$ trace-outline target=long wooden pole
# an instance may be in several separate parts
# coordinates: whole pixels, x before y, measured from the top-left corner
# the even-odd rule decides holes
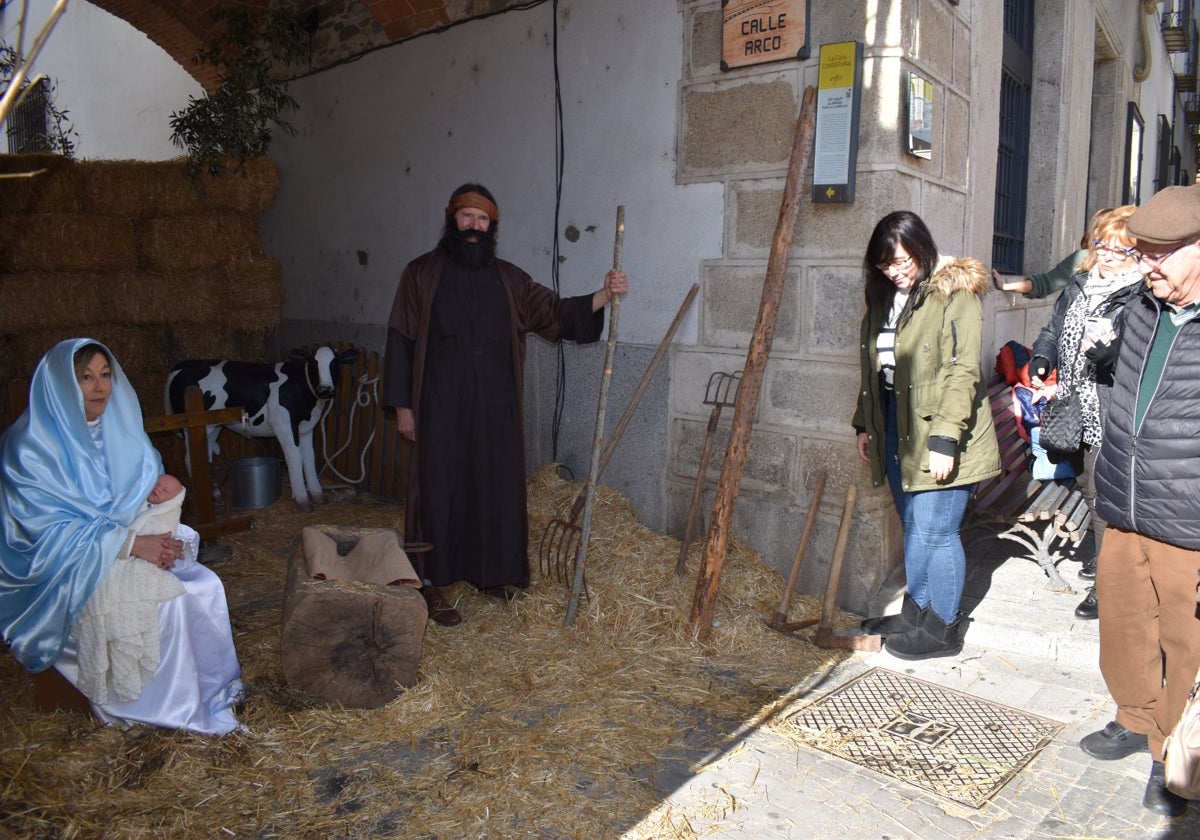
[[[596,430],[589,474],[585,488],[585,500],[580,539],[576,552],[573,580],[565,621],[566,626],[572,626],[577,612],[585,574],[586,561],[596,483],[600,468],[601,446],[604,440],[605,417],[615,353],[620,305],[620,296],[613,293],[610,305],[610,318],[600,393],[596,417]],[[613,266],[614,270],[621,270],[623,242],[625,230],[625,206],[617,206]]]
[[[618,421],[600,457],[597,478],[602,475],[613,452],[632,416],[651,381],[678,328],[684,319],[699,290],[699,284],[693,284],[681,305],[642,377],[624,412]],[[578,518],[585,504],[586,485],[571,508],[568,521],[574,523]]]
[[[736,400],[730,436],[716,495],[691,613],[692,630],[698,640],[706,641],[711,630],[713,611],[725,556],[734,505],[747,459],[761,385],[773,338],[776,318],[782,295],[802,190],[802,180],[808,165],[815,126],[815,89],[809,85],[805,90],[796,129],[779,217],[772,242],[757,321],[747,355],[742,380]]]

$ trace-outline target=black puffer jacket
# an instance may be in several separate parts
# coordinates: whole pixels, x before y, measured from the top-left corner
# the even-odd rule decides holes
[[[1096,468],[1097,512],[1112,526],[1141,534],[1178,547],[1200,551],[1200,317],[1183,324],[1169,351],[1163,374],[1140,424],[1135,428],[1136,407],[1146,356],[1158,327],[1162,304],[1147,291],[1135,298],[1124,311],[1121,345],[1106,427]]]

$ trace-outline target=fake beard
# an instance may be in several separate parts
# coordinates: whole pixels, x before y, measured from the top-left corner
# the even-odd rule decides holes
[[[452,224],[443,236],[442,245],[453,260],[470,268],[475,269],[484,266],[494,258],[496,241],[489,231],[467,230],[460,230]],[[468,236],[476,240],[469,241]]]

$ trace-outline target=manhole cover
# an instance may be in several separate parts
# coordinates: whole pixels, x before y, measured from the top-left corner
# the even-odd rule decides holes
[[[804,744],[896,778],[934,794],[979,809],[1061,731],[1065,724],[877,667],[833,691],[820,700],[787,718],[788,729]]]

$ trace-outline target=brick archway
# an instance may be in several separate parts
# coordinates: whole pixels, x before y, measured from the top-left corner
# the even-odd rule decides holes
[[[91,0],[95,5],[128,22],[160,46],[208,90],[213,90],[218,80],[212,68],[198,66],[192,59],[215,27],[211,12],[222,0]],[[519,0],[484,0],[466,4],[452,0],[352,0],[364,9],[363,17],[378,27],[379,39],[385,42],[399,41],[419,33],[472,18],[491,14],[516,4]],[[276,5],[306,14],[316,8],[319,28],[321,25],[322,0],[277,0]],[[270,0],[240,0],[256,8],[266,7]],[[467,7],[471,11],[455,13],[450,6]]]

